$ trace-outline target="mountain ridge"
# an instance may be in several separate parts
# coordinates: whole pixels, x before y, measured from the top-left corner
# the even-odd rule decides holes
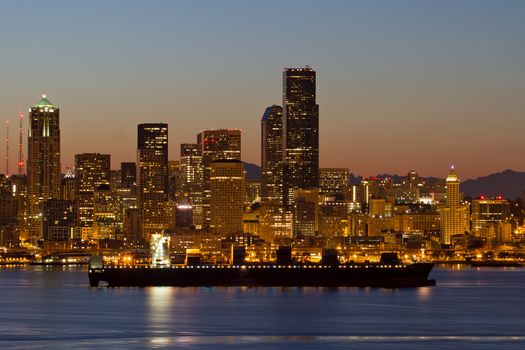
[[[522,197],[525,190],[525,172],[520,172],[509,169],[472,179],[467,179],[461,183],[460,188],[466,197],[476,198],[482,195],[492,197],[501,196],[512,199]],[[256,164],[250,163],[245,163],[245,167],[247,175],[247,179],[254,180],[260,179],[261,171],[260,167]],[[377,177],[382,178],[388,177],[392,178],[394,182],[398,182],[402,179],[406,178],[406,175],[388,174],[378,174]],[[352,173],[350,175],[350,184],[358,184],[364,177],[360,175],[356,175]],[[445,178],[431,177],[421,177],[427,180],[434,182]]]

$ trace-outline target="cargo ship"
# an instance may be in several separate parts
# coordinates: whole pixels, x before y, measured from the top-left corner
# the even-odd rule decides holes
[[[395,253],[383,253],[379,262],[375,263],[348,263],[340,264],[335,251],[325,250],[320,264],[294,262],[291,257],[291,249],[286,247],[280,247],[277,252],[277,261],[273,263],[250,263],[245,261],[241,253],[232,251],[232,265],[211,265],[201,263],[199,258],[194,256],[186,256],[185,264],[181,265],[149,266],[105,266],[102,257],[96,256],[92,257],[88,270],[90,287],[98,287],[103,281],[108,287],[157,286],[198,287],[203,286],[211,287],[216,286],[247,286],[251,287],[264,286],[291,287],[373,287],[396,288],[430,286],[436,285],[436,281],[428,278],[434,263],[422,263],[404,264],[400,261]]]

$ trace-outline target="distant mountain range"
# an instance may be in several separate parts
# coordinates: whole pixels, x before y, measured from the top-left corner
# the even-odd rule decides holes
[[[519,172],[508,169],[503,171],[474,179],[465,180],[461,185],[461,190],[465,196],[475,198],[482,195],[494,197],[500,195],[504,197],[513,199],[519,197],[521,198],[525,189],[525,172]],[[261,173],[261,169],[257,164],[245,163],[245,167],[248,179],[260,179]],[[396,182],[401,181],[405,176],[386,174],[381,174],[376,176],[381,178],[390,177]],[[361,176],[357,176],[350,174],[350,184],[358,184],[364,178]],[[439,178],[429,177],[424,179],[426,179],[432,182],[441,180]]]
[[[509,198],[513,199],[519,197],[521,198],[525,189],[525,172],[518,172],[508,169],[503,171],[486,176],[468,180],[462,182],[460,188],[464,195],[464,196],[477,197],[481,195],[490,196],[497,196],[501,195],[505,198]]]
[[[261,170],[260,166],[256,165],[257,164],[247,163],[245,161],[244,166],[245,170],[247,179],[252,180],[256,180],[261,178]]]

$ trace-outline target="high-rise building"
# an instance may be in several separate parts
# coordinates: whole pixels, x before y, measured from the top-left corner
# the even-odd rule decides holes
[[[472,232],[479,237],[493,239],[494,238],[494,233],[498,231],[495,228],[510,218],[510,203],[501,197],[489,198],[482,197],[472,201]]]
[[[245,205],[248,207],[256,203],[261,203],[261,182],[260,180],[252,179],[247,179],[246,182],[246,196]]]
[[[68,200],[72,201],[75,200],[75,177],[73,171],[69,168],[67,168],[64,176],[61,181],[61,199],[64,200]]]
[[[41,226],[42,210],[43,202],[49,199],[60,199],[60,139],[59,108],[55,106],[43,95],[41,100],[33,107],[29,108],[29,114],[28,159],[27,163],[28,179],[28,212],[27,229],[30,243],[36,244],[38,240],[43,238]]]
[[[76,238],[76,225],[77,209],[75,201],[67,200],[49,200],[43,203],[43,220],[42,218],[43,235],[44,241],[51,247],[57,247],[66,248],[70,246],[70,242],[72,238]]]
[[[283,125],[284,165],[283,174],[284,179],[283,188],[284,204],[288,206],[292,205],[294,201],[294,191],[298,189],[314,189],[319,187],[319,108],[316,102],[316,73],[311,67],[307,66],[303,68],[286,68],[283,73]]]
[[[28,208],[27,191],[27,175],[13,175],[9,177],[12,196],[16,199],[17,207],[17,212],[18,222],[17,226],[19,230],[18,231],[20,234],[20,238],[26,240],[28,236],[27,233]],[[17,245],[18,243],[18,236],[17,238]]]
[[[454,167],[452,167],[446,181],[446,205],[439,208],[440,218],[441,243],[446,245],[451,244],[451,236],[458,234],[464,234],[468,229],[469,219],[469,215],[467,206],[463,205],[460,190],[460,180],[456,174]]]
[[[119,220],[120,212],[122,207],[121,202],[121,198],[116,192],[112,192],[108,184],[98,186],[95,190],[94,195],[93,233],[93,237],[96,239],[117,239],[122,231],[122,221]]]
[[[177,199],[180,187],[180,181],[179,177],[180,173],[180,160],[169,160],[168,163],[168,197],[170,201],[176,201]]]
[[[296,238],[311,237],[315,236],[319,229],[319,189],[296,189],[294,196],[295,200],[294,207],[294,235]]]
[[[261,237],[267,241],[292,239],[293,234],[293,213],[291,209],[283,207],[284,202],[283,175],[284,159],[283,146],[283,110],[281,106],[273,105],[265,109],[261,122],[261,206],[259,224],[259,229]]]
[[[349,223],[348,204],[342,195],[332,196],[321,195],[319,203],[319,232],[322,236],[329,237],[333,237],[348,236],[349,232]]]
[[[75,178],[75,197],[78,203],[78,224],[81,230],[80,234],[83,239],[96,239],[93,235],[94,209],[94,194],[96,189],[101,185],[110,185],[110,155],[97,153],[84,153],[75,155],[75,167],[76,171]]]
[[[322,194],[331,195],[344,194],[347,189],[349,185],[349,170],[345,168],[319,168],[319,187]]]
[[[201,152],[198,144],[192,144],[187,143],[181,144],[180,155],[180,193],[179,204],[187,204],[191,206],[192,220],[193,225],[198,229],[202,228],[204,222],[203,213],[203,182],[204,170]]]
[[[136,169],[136,163],[134,162],[122,162],[121,165],[121,184],[125,187],[132,188],[136,183],[137,170]]]
[[[148,242],[152,234],[160,233],[164,230],[172,228],[173,216],[173,206],[168,203],[168,125],[163,123],[138,124],[137,157],[137,167],[138,171],[137,176],[138,205],[141,212],[142,228],[142,237]]]
[[[217,130],[205,130],[197,135],[197,141],[200,152],[202,156],[203,170],[203,218],[204,216],[203,228],[209,228],[211,221],[211,213],[210,208],[211,194],[210,183],[211,163],[218,160],[241,160],[241,130],[235,129],[219,129]]]
[[[261,121],[261,205],[273,204],[283,206],[283,112],[282,107],[275,105],[266,108]]]
[[[191,205],[183,204],[178,204],[175,209],[175,223],[177,231],[179,232],[182,230],[188,230],[194,227],[193,222],[193,212],[192,214],[193,209]]]
[[[215,130],[204,130],[197,135],[197,142],[201,151],[204,163],[208,166],[212,162],[216,160],[241,160],[241,130],[237,129],[217,129]]]
[[[243,232],[243,219],[245,195],[245,177],[244,166],[242,162],[238,160],[218,160],[210,163],[211,216],[211,230],[217,234],[224,236]]]

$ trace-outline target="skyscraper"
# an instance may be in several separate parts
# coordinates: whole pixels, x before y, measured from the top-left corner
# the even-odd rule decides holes
[[[283,112],[282,107],[275,105],[266,108],[261,121],[261,200],[260,223],[260,234],[263,239],[270,241],[277,239],[288,238],[292,238],[292,211],[283,207]]]
[[[94,193],[93,218],[93,236],[97,239],[116,239],[122,228],[122,223],[119,219],[119,213],[122,207],[121,202],[121,197],[116,192],[112,192],[110,185],[101,185],[96,188]]]
[[[43,95],[41,100],[33,107],[29,109],[29,114],[28,159],[27,165],[28,175],[28,219],[27,223],[29,240],[32,244],[36,244],[37,240],[42,239],[42,234],[41,223],[43,202],[49,199],[60,199],[60,140],[59,109],[55,106]]]
[[[137,157],[137,178],[138,202],[141,213],[142,227],[142,236],[144,240],[149,240],[152,234],[159,233],[163,230],[170,228],[172,220],[170,213],[168,201],[168,125],[163,123],[138,124]]]
[[[61,181],[61,199],[64,200],[71,200],[71,201],[75,200],[75,176],[73,170],[69,168],[67,168],[64,176]]]
[[[243,163],[238,160],[217,160],[210,164],[210,173],[211,207],[211,229],[218,234],[224,236],[243,232],[243,219],[245,195],[245,177]]]
[[[319,186],[321,193],[329,195],[344,194],[349,186],[349,180],[350,174],[348,168],[320,168],[319,173]]]
[[[93,237],[94,209],[94,192],[100,185],[110,185],[110,155],[97,153],[84,153],[75,155],[75,167],[76,171],[75,178],[75,197],[78,203],[78,222],[81,232],[82,239],[97,239],[97,237]]]
[[[205,130],[197,135],[197,143],[202,156],[203,170],[204,168],[203,179],[203,214],[204,220],[203,224],[204,228],[209,228],[211,219],[210,204],[210,181],[211,163],[217,160],[241,160],[241,130],[235,129],[219,129],[217,130]]]
[[[198,144],[190,144],[186,143],[181,145],[180,154],[180,180],[181,198],[179,198],[179,204],[189,204],[192,208],[192,223],[197,228],[202,228],[204,220],[203,215],[203,172],[204,172],[201,152]]]
[[[294,190],[299,189],[316,189],[319,184],[319,108],[316,102],[316,72],[308,66],[302,68],[286,68],[283,73],[283,108],[284,180],[283,188],[284,204],[288,206],[293,204]]]
[[[460,191],[460,181],[453,166],[450,171],[450,172],[446,180],[446,205],[439,208],[440,217],[441,243],[446,245],[451,244],[451,236],[457,234],[464,234],[467,229],[468,231],[469,215],[467,208],[462,202]]]
[[[480,198],[472,200],[472,231],[475,236],[485,238],[494,239],[494,235],[497,231],[497,227],[506,221],[511,217],[510,204],[509,202],[501,197],[493,198],[487,198],[483,196]]]
[[[319,224],[319,189],[313,189],[308,190],[302,189],[298,189],[294,195],[296,199],[294,207],[294,236],[300,238],[309,236],[312,237],[318,232]]]
[[[262,205],[270,204],[283,205],[283,116],[282,107],[275,105],[266,108],[261,121],[261,201]]]
[[[121,165],[121,182],[124,187],[131,188],[135,186],[136,182],[136,178],[137,172],[136,167],[136,163],[132,162],[122,162]]]

